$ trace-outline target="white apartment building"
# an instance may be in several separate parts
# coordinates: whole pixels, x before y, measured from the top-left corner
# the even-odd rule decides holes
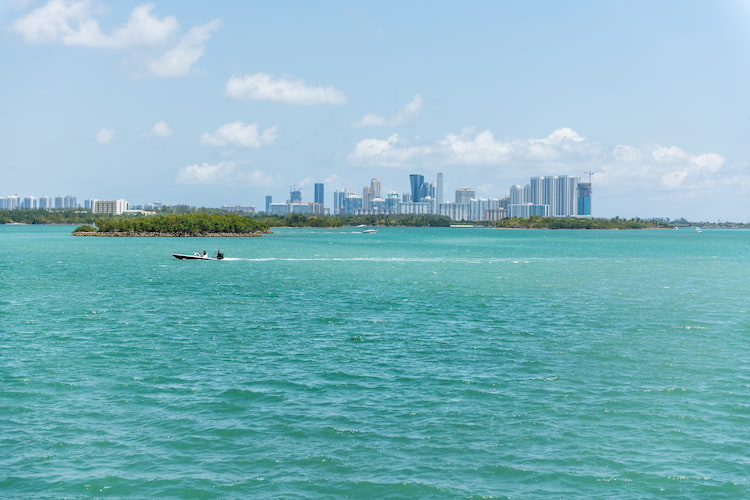
[[[120,215],[129,209],[127,201],[123,199],[118,200],[92,200],[92,204],[91,208],[93,213],[97,214]]]

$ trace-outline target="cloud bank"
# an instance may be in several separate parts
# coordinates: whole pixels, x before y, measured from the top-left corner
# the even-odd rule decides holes
[[[726,170],[724,157],[715,153],[690,153],[676,146],[648,145],[638,147],[625,145],[606,146],[585,137],[570,128],[562,127],[544,137],[528,138],[497,139],[490,130],[478,131],[472,127],[446,134],[442,139],[431,144],[411,145],[399,135],[393,134],[385,139],[369,138],[358,141],[348,159],[352,164],[369,167],[421,168],[426,166],[445,169],[467,167],[486,170],[489,174],[499,171],[522,171],[523,175],[551,175],[589,171],[595,172],[597,184],[615,192],[626,192],[646,186],[664,191],[702,190],[715,188],[722,177],[718,173]]]

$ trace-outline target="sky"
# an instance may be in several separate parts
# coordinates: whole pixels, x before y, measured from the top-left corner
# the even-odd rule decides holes
[[[503,198],[514,184],[527,185],[531,176],[574,175],[593,182],[592,215],[599,217],[685,218],[696,221],[750,221],[750,0],[565,0],[256,1],[0,0],[0,196],[65,196],[200,206],[253,205],[262,211],[266,194],[285,202],[292,186],[302,191],[303,201],[313,201],[313,183],[324,182],[328,205],[335,189],[361,188],[379,178],[384,192],[409,192],[409,174],[422,174],[430,182],[443,172],[445,199],[452,200],[455,189],[472,186],[479,197]]]

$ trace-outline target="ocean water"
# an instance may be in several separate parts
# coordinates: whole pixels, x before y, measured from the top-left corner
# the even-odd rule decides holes
[[[69,226],[0,226],[0,497],[48,499],[131,498],[518,498],[744,498],[750,494],[750,231],[530,231],[442,228],[384,228],[369,236],[358,229],[281,229],[261,238],[75,238]],[[226,261],[177,261],[171,254],[223,249]]]

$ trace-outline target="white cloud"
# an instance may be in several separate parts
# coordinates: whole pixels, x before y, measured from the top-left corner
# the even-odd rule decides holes
[[[358,121],[353,124],[354,127],[379,127],[388,126],[390,122],[388,119],[376,114],[367,114],[362,118]]]
[[[162,52],[178,36],[179,24],[174,16],[158,17],[153,14],[154,4],[141,4],[134,8],[125,24],[109,33],[105,33],[101,30],[98,18],[102,12],[91,0],[51,0],[45,4],[13,22],[10,28],[30,44],[58,44],[69,46],[110,49],[131,49],[137,47],[149,47],[156,55],[146,63],[149,73],[158,77],[179,77],[189,74],[191,67],[203,56],[205,43],[221,24],[220,20],[214,20],[204,25],[194,26],[169,50]]]
[[[397,126],[409,120],[420,113],[423,107],[423,98],[419,95],[415,95],[404,107],[399,110],[393,118],[389,119],[376,114],[368,114],[352,125],[356,127],[372,127]]]
[[[239,183],[245,185],[263,187],[271,187],[276,181],[273,176],[266,174],[259,170],[254,170],[247,172],[241,171],[235,162],[229,161],[224,161],[214,165],[206,163],[190,165],[183,168],[178,172],[177,181],[178,184],[209,184],[211,185],[222,184],[230,185]]]
[[[478,131],[473,128],[467,128],[457,133],[449,133],[435,145],[418,147],[401,147],[401,137],[394,135],[385,140],[372,138],[359,141],[350,159],[358,163],[369,165],[408,166],[408,162],[422,162],[429,156],[431,163],[438,166],[451,165],[498,166],[512,162],[519,163],[534,163],[551,168],[562,162],[574,160],[581,161],[598,153],[598,147],[569,128],[561,128],[542,138],[500,140],[496,139],[490,130]]]
[[[94,12],[92,2],[84,0],[52,0],[13,22],[10,29],[21,35],[26,42],[34,44],[51,43],[60,43],[64,45],[103,48],[123,48],[141,45],[159,45],[164,43],[178,30],[178,23],[172,15],[161,19],[152,15],[153,5],[145,4],[135,7],[126,24],[122,27],[115,30],[109,35],[102,33]]]
[[[155,123],[152,128],[150,133],[154,136],[159,137],[167,137],[171,136],[173,132],[171,128],[167,123],[163,121],[158,121],[160,122]]]
[[[597,184],[603,185],[613,190],[628,190],[639,187],[665,191],[685,190],[689,191],[709,190],[722,183],[725,177],[716,175],[724,167],[725,157],[715,153],[692,154],[674,146],[650,145],[639,148],[625,145],[616,145],[609,156],[602,164],[596,176]]]
[[[400,147],[401,138],[397,134],[393,134],[384,140],[372,138],[359,141],[355,147],[354,152],[348,157],[352,161],[359,164],[387,167],[405,167],[410,166],[413,161],[423,159],[430,155],[431,151],[430,147],[414,146],[410,146]]]
[[[207,163],[190,165],[181,169],[178,174],[177,183],[182,184],[219,184],[229,182],[234,178],[236,169],[236,163],[227,161],[212,165]]]
[[[271,187],[278,184],[277,180],[272,176],[265,173],[259,170],[255,170],[248,172],[238,173],[237,180],[243,183],[243,184],[260,187]]]
[[[277,136],[277,126],[268,127],[261,132],[259,128],[258,124],[247,124],[240,121],[226,124],[218,128],[215,132],[201,134],[201,143],[217,146],[237,146],[249,148],[256,148],[273,143]]]
[[[513,155],[513,149],[510,143],[496,141],[491,131],[488,130],[478,133],[473,128],[467,128],[458,134],[450,133],[440,142],[440,148],[446,160],[459,164],[496,164],[505,162],[511,159]]]
[[[537,175],[551,175],[592,170],[596,172],[596,184],[613,191],[631,191],[635,189],[653,189],[659,191],[687,191],[710,190],[724,182],[724,157],[715,153],[692,154],[674,146],[651,145],[640,147],[626,145],[606,146],[586,138],[569,128],[560,128],[543,138],[520,138],[497,140],[490,130],[478,131],[471,127],[456,133],[449,133],[434,145],[407,146],[399,135],[394,134],[385,139],[371,138],[360,140],[348,158],[353,163],[366,166],[399,167],[414,167],[429,165],[444,168],[468,166],[489,169],[509,168]]]
[[[219,28],[222,23],[218,20],[214,20],[205,25],[193,27],[178,43],[175,47],[156,59],[151,61],[148,66],[153,75],[161,77],[178,77],[187,75],[190,71],[191,67],[201,58],[205,50],[204,45],[206,41],[210,38],[211,34]]]
[[[102,144],[108,144],[114,142],[115,131],[111,129],[103,128],[98,131],[96,135],[96,139],[97,143]]]
[[[340,91],[332,87],[324,87],[312,86],[301,80],[287,77],[275,78],[271,75],[264,73],[257,73],[252,75],[234,76],[227,81],[226,88],[226,94],[230,97],[237,99],[247,99],[271,101],[299,105],[326,104],[342,104],[347,102],[346,96]]]

